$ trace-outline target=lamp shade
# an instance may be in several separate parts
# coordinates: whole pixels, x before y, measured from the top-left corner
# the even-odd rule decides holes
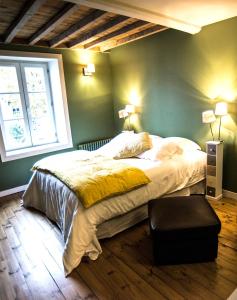
[[[222,116],[227,115],[228,111],[227,110],[227,104],[224,102],[219,102],[216,104],[215,111],[215,115],[220,116]]]
[[[94,73],[95,71],[95,65],[93,63],[89,63],[88,65],[87,63],[87,71],[91,73]]]
[[[129,104],[125,106],[125,109],[127,113],[131,113],[130,114],[135,112],[135,106],[131,104]]]
[[[205,123],[211,123],[215,121],[216,119],[215,115],[213,110],[208,110],[203,112],[202,113],[202,122]]]
[[[119,117],[120,118],[126,118],[128,116],[128,112],[124,109],[118,111]]]

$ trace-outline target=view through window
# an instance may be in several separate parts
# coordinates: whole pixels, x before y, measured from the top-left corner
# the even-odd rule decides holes
[[[14,63],[0,62],[0,118],[2,122],[2,128],[5,147],[7,151],[19,149],[33,146],[57,142],[57,137],[55,129],[53,104],[51,100],[51,94],[48,74],[47,69],[47,64],[23,63]]]

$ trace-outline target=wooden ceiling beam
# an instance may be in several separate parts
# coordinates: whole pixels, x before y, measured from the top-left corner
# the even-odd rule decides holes
[[[143,38],[150,35],[154,34],[158,32],[163,31],[170,28],[165,27],[161,25],[155,25],[153,26],[141,31],[128,36],[115,41],[112,43],[104,46],[100,48],[101,52],[103,52],[118,46]]]
[[[10,43],[13,45],[29,45],[29,43],[28,39],[22,38],[14,38],[12,42]],[[42,41],[38,41],[35,46],[44,47],[49,47],[48,44],[48,42],[44,40],[40,40]]]
[[[102,25],[84,34],[75,39],[74,39],[68,43],[68,47],[71,48],[76,46],[81,43],[86,41],[95,36],[98,34],[102,33],[107,30],[119,24],[124,22],[130,18],[128,17],[122,16],[118,16],[113,19]]]
[[[31,36],[28,43],[30,44],[28,45],[33,45],[36,43],[53,30],[68,17],[72,14],[77,10],[79,9],[79,6],[75,4],[71,3],[66,3],[60,11],[58,12],[46,23],[37,31]]]
[[[119,35],[124,34],[130,31],[140,27],[144,26],[148,24],[148,22],[140,20],[133,23],[127,25],[106,35],[103,36],[85,45],[84,44],[84,49],[89,49],[97,45],[110,39]]]
[[[54,47],[60,44],[65,41],[65,39],[69,38],[70,36],[71,35],[77,33],[81,30],[86,26],[89,25],[99,18],[108,13],[100,10],[93,10],[93,12],[83,18],[76,23],[71,26],[66,30],[50,40],[49,43],[50,47]]]
[[[36,13],[39,8],[47,0],[27,0],[24,4],[21,10],[18,15],[10,25],[6,31],[4,35],[4,42],[6,43],[10,43],[17,34],[30,18]]]

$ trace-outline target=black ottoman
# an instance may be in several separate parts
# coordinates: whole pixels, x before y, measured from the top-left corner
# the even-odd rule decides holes
[[[150,230],[153,242],[154,260],[156,265],[169,264],[188,263],[212,261],[217,257],[218,243],[218,233],[220,232],[221,226],[220,220],[203,195],[193,195],[191,196],[162,198],[149,201],[148,208]]]

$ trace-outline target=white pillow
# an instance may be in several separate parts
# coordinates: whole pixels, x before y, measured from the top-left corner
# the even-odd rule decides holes
[[[162,137],[155,135],[153,135],[149,134],[150,140],[151,138],[152,146],[153,147],[158,143],[159,143],[161,139],[164,139]]]
[[[118,159],[123,158],[133,157],[151,148],[152,145],[151,140],[148,133],[146,132],[142,132],[137,134],[132,132],[125,132],[120,134],[113,139],[107,144],[98,149],[97,152],[103,155]]]
[[[198,150],[201,150],[201,147],[196,143],[189,139],[180,137],[168,137],[164,140],[176,143],[179,147],[183,149],[184,153],[186,151]]]
[[[139,155],[138,156],[139,158],[143,159],[154,160],[152,161],[159,160],[167,160],[172,158],[176,155],[180,155],[183,153],[183,149],[178,145],[174,142],[170,141],[168,141],[164,138],[165,139],[160,139],[159,143],[155,144],[150,150],[146,151]]]
[[[104,155],[112,158],[115,157],[119,147],[120,147],[121,143],[122,145],[125,141],[129,140],[132,135],[134,135],[134,132],[132,131],[124,131],[116,136],[108,143],[96,150],[96,152],[102,155]]]

